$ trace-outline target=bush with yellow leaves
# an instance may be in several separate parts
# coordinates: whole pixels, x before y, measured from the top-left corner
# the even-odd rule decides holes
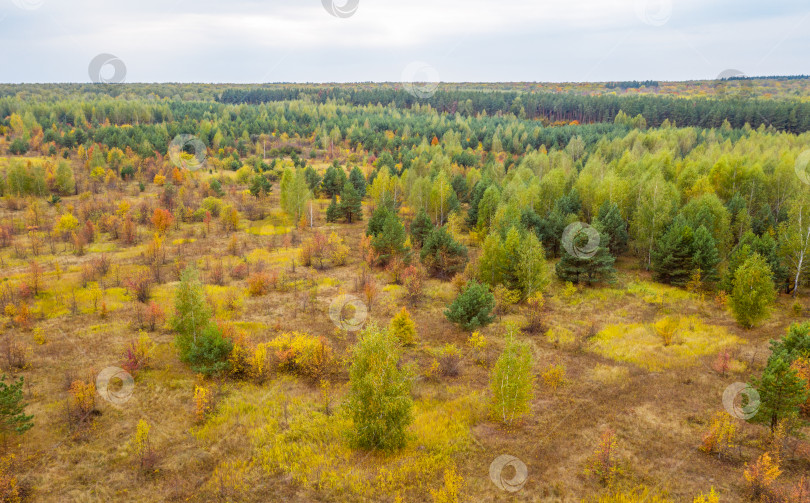
[[[138,423],[132,441],[132,446],[139,470],[144,474],[152,472],[157,461],[156,451],[152,448],[149,435],[151,427],[145,420],[141,419]]]
[[[194,391],[195,417],[198,422],[203,422],[206,415],[212,410],[212,403],[211,390],[204,386],[195,386]]]
[[[79,426],[91,422],[92,418],[92,412],[95,407],[96,386],[93,382],[85,382],[81,380],[74,380],[69,387],[70,400],[69,411],[69,416],[73,426]]]
[[[317,381],[328,372],[333,361],[333,350],[325,338],[298,332],[292,332],[283,334],[268,343],[268,348],[274,351],[278,359],[279,370],[300,375]]]
[[[468,344],[470,345],[475,363],[481,365],[485,365],[487,361],[486,349],[488,345],[488,342],[484,336],[477,331],[474,331],[468,339]]]
[[[550,366],[542,372],[541,377],[545,385],[553,391],[556,391],[557,389],[565,384],[565,377],[566,369],[563,364],[555,364]]]
[[[702,494],[697,496],[693,499],[693,503],[720,503],[719,496],[715,491],[713,486],[708,494]]]
[[[390,322],[389,327],[390,332],[398,339],[400,343],[406,346],[414,345],[417,340],[417,333],[415,324],[406,308],[404,306],[398,314],[393,317]]]
[[[711,454],[716,453],[721,456],[727,449],[732,448],[735,442],[736,426],[729,415],[723,412],[717,412],[713,419],[709,431],[704,434],[700,448],[704,452]]]
[[[765,452],[755,461],[747,465],[744,471],[743,476],[747,486],[751,493],[753,499],[759,500],[768,496],[772,493],[773,485],[775,481],[781,473],[779,466],[773,459],[770,453]]]
[[[670,346],[673,342],[680,324],[680,320],[668,316],[660,319],[655,322],[654,327],[656,333],[662,340],[663,346]]]
[[[443,478],[444,486],[438,490],[431,489],[431,494],[434,503],[458,503],[461,489],[463,485],[463,477],[457,473],[455,467],[448,468],[450,469],[445,469]]]
[[[12,473],[12,466],[14,459],[14,455],[0,456],[0,501],[10,503],[17,503],[21,502],[19,487],[17,479]]]
[[[252,467],[250,463],[243,460],[229,461],[220,463],[215,469],[211,477],[205,485],[205,489],[213,496],[213,500],[222,502],[243,501],[247,495],[249,485],[246,479],[249,471]]]

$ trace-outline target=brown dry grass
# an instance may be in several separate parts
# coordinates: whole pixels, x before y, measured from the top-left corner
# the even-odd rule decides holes
[[[615,287],[581,290],[570,299],[562,297],[563,286],[554,281],[548,292],[543,324],[546,328],[568,330],[574,337],[574,344],[553,344],[541,333],[522,334],[534,351],[536,373],[556,362],[566,367],[566,384],[554,392],[538,386],[530,417],[508,430],[484,418],[471,428],[473,446],[453,460],[466,482],[464,501],[576,501],[605,491],[582,471],[604,428],[615,429],[626,470],[620,483],[629,487],[642,483],[668,491],[679,502],[715,486],[726,502],[742,500],[742,464],[755,455],[762,428],[743,424],[742,457],[723,461],[701,453],[696,449],[712,415],[723,407],[719,399],[725,386],[762,370],[769,339],[780,336],[795,318],[790,315],[792,299],[780,298],[772,318],[754,330],[743,330],[709,299],[674,294],[660,305],[627,288],[632,284],[651,280],[628,259],[621,260],[619,282]],[[66,420],[67,386],[72,379],[93,376],[104,367],[119,364],[123,347],[138,334],[133,326],[135,302],[126,302],[105,319],[92,312],[54,317],[43,311],[34,324],[46,334],[46,344],[35,344],[31,330],[17,334],[31,349],[30,366],[17,374],[25,376],[28,412],[34,414],[36,426],[22,438],[16,470],[35,501],[226,501],[228,496],[212,488],[211,475],[222,462],[252,459],[252,446],[243,427],[237,427],[208,442],[194,437],[193,388],[202,380],[177,360],[171,332],[165,327],[149,335],[158,343],[152,368],[138,374],[133,399],[117,408],[97,397],[97,413],[91,431],[75,439],[69,433]],[[290,281],[319,284],[315,305],[303,310],[297,289],[246,299],[235,320],[250,327],[254,342],[265,342],[281,331],[300,331],[327,337],[338,355],[346,355],[357,335],[338,332],[326,313],[331,300],[340,293],[352,293],[360,268],[358,249],[365,224],[326,226],[342,235],[352,251],[347,266],[322,270],[290,266],[296,251],[283,247],[282,238],[239,232],[244,257],[266,257],[269,266],[284,271]],[[650,372],[632,364],[614,361],[588,351],[588,337],[610,323],[650,322],[667,313],[697,317],[707,324],[721,327],[744,341],[734,356],[748,365],[747,372],[722,377],[710,369],[712,355],[696,358],[692,366]],[[489,369],[473,361],[466,333],[448,322],[441,313],[454,294],[451,283],[428,280],[424,298],[409,307],[421,341],[404,355],[424,373],[431,365],[433,350],[451,342],[463,350],[459,377],[420,378],[412,390],[417,401],[446,401],[476,392],[487,394]],[[351,501],[359,498],[301,485],[285,473],[268,473],[255,468],[245,471],[246,488],[231,500],[245,501]],[[170,248],[188,262],[196,261],[203,270],[220,258],[235,264],[237,257],[227,257],[228,240],[219,232],[202,238],[200,224],[193,224],[195,242]],[[488,478],[489,463],[500,454],[513,454],[527,464],[530,478],[519,493],[500,492]],[[154,474],[138,475],[128,445],[141,418],[152,426],[152,444],[160,457]],[[401,288],[382,288],[391,282],[388,272],[373,271],[381,291],[368,320],[384,326],[403,304]],[[64,272],[61,282],[49,274],[48,289],[67,297],[67,286],[78,281],[78,267],[94,255],[78,257],[60,250],[57,257],[40,258],[50,274],[52,261],[58,259]],[[527,319],[525,308],[519,305],[481,332],[489,342],[484,359],[492,366],[503,345],[502,336],[507,321],[522,323]],[[259,401],[269,382],[253,391],[230,379],[207,382],[221,402],[241,393]],[[292,398],[316,400],[320,390],[308,383],[290,378],[275,382]],[[3,276],[14,282],[25,272],[25,263],[3,250]],[[117,265],[130,266],[137,263],[143,244],[133,248],[119,247],[109,255]],[[169,310],[175,278],[167,273],[170,281],[156,289],[155,296]],[[810,467],[807,461],[789,463],[782,478],[792,480]],[[358,453],[354,458],[357,466],[372,471],[381,460]],[[339,403],[346,378],[345,368],[335,376],[334,404]],[[429,501],[426,489],[409,493],[407,501]],[[226,272],[227,285],[244,291],[247,282],[231,280]],[[189,234],[190,225],[169,234],[173,240]],[[323,230],[326,201],[319,201],[319,225]],[[293,231],[297,244],[312,231]],[[438,487],[441,473],[437,473],[432,487]],[[274,196],[268,205],[279,206]]]

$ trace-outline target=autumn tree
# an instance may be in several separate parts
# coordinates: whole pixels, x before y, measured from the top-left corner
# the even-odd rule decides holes
[[[181,274],[180,282],[175,293],[175,314],[172,320],[172,327],[177,332],[175,343],[180,353],[181,360],[190,364],[192,370],[205,374],[214,374],[226,370],[228,366],[228,357],[233,346],[231,341],[223,337],[221,331],[212,320],[211,313],[206,301],[203,288],[195,268],[187,267]]]
[[[737,321],[744,327],[748,328],[768,317],[770,305],[777,299],[771,271],[764,259],[759,254],[753,254],[737,270],[734,277],[730,305]]]
[[[312,197],[312,193],[307,182],[304,170],[300,169],[293,170],[289,168],[284,171],[280,184],[280,196],[282,209],[297,223],[305,213],[307,204]]]
[[[532,355],[528,344],[516,341],[512,329],[506,335],[506,344],[493,369],[490,376],[490,389],[492,393],[491,410],[494,417],[506,424],[510,424],[521,417],[528,413],[530,401],[533,397],[535,380],[532,370]]]
[[[349,373],[349,389],[346,405],[354,424],[351,436],[353,444],[364,449],[394,450],[403,447],[407,441],[407,429],[413,418],[413,401],[410,395],[411,383],[410,371],[406,368],[400,368],[399,362],[401,355],[400,342],[387,330],[380,329],[373,325],[364,330],[353,350],[352,363]]]

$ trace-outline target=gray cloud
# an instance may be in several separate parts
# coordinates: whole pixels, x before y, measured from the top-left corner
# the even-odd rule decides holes
[[[6,49],[0,55],[0,82],[88,81],[87,64],[99,53],[113,53],[127,64],[127,82],[152,81],[270,82],[279,81],[397,81],[407,63],[417,60],[431,64],[445,81],[550,81],[650,79],[680,80],[713,77],[726,68],[738,68],[749,74],[809,74],[802,48],[808,47],[808,7],[797,0],[779,2],[674,0],[573,0],[566,2],[502,0],[462,0],[428,1],[361,0],[356,14],[344,19],[329,15],[318,0],[238,1],[230,2],[199,0],[119,2],[92,0],[0,0],[0,41]],[[656,22],[645,23],[639,12],[647,13]]]

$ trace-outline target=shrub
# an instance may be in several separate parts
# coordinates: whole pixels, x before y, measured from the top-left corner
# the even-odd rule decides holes
[[[132,443],[134,449],[134,453],[138,463],[139,470],[143,473],[147,473],[151,471],[156,463],[156,455],[151,445],[149,434],[151,427],[145,420],[141,419],[137,425],[135,434]]]
[[[453,344],[446,344],[440,349],[438,357],[439,367],[439,371],[443,376],[450,377],[455,377],[459,375],[460,371],[461,353],[457,346]]]
[[[399,313],[392,318],[389,327],[390,332],[400,341],[400,343],[407,346],[415,344],[417,339],[417,333],[415,324],[406,308],[404,306]]]
[[[413,419],[413,402],[410,394],[411,382],[409,369],[399,369],[400,345],[393,335],[372,325],[363,332],[353,351],[352,364],[349,372],[350,384],[346,404],[354,425],[351,438],[354,445],[366,449],[394,450],[403,447],[407,440],[407,428]]]
[[[423,284],[424,286],[425,274],[423,269],[421,266],[411,265],[406,267],[401,274],[402,283],[405,289],[408,300],[413,303],[417,301],[422,294]]]
[[[495,299],[496,309],[498,313],[505,314],[509,312],[510,308],[521,300],[521,292],[518,290],[512,290],[501,284],[500,284],[495,287],[493,293]]]
[[[765,451],[755,462],[747,464],[744,471],[743,476],[747,486],[750,491],[753,498],[757,500],[770,496],[772,492],[772,487],[775,480],[781,473],[779,466],[774,461],[769,453]]]
[[[247,281],[248,285],[248,294],[253,297],[266,295],[270,290],[270,279],[267,273],[262,271],[251,274]]]
[[[600,442],[593,454],[589,458],[586,473],[595,475],[599,481],[608,487],[611,487],[622,472],[617,451],[617,442],[615,438],[615,434],[613,430],[607,429],[602,435]]]
[[[139,370],[148,367],[150,360],[150,355],[154,345],[153,341],[146,332],[141,331],[138,338],[130,342],[125,350],[122,365],[124,369],[133,374]]]
[[[444,471],[444,476],[443,478],[444,484],[442,488],[438,490],[431,489],[431,495],[434,503],[458,503],[459,499],[460,491],[463,486],[464,481],[462,476],[457,473],[454,467]]]
[[[274,351],[279,361],[279,370],[297,374],[315,380],[319,379],[328,371],[333,359],[333,351],[325,338],[297,332],[283,334],[267,343],[267,347]]]
[[[670,346],[673,342],[680,324],[680,320],[670,317],[666,317],[662,318],[655,322],[654,327],[656,333],[662,340],[663,346]]]
[[[545,305],[545,298],[541,292],[535,292],[526,299],[526,303],[528,310],[528,323],[527,330],[533,332],[541,332],[543,329],[543,325],[542,321],[543,317],[543,309]]]
[[[204,386],[195,386],[194,393],[195,417],[197,422],[203,422],[206,416],[211,410],[212,406],[211,399],[211,393],[210,389]]]
[[[444,313],[447,318],[452,322],[456,323],[468,330],[473,330],[479,327],[485,326],[493,321],[495,317],[491,315],[495,305],[495,300],[493,294],[489,292],[486,286],[484,286],[473,280],[469,282],[466,286]]]
[[[96,391],[95,384],[91,382],[85,382],[81,380],[74,380],[69,387],[70,400],[69,413],[70,418],[74,424],[82,424],[90,421],[92,412],[95,407],[95,399]]]
[[[541,377],[545,385],[553,391],[555,391],[564,384],[566,370],[564,365],[560,364],[556,364],[548,367],[541,375]]]
[[[702,442],[700,449],[704,452],[711,454],[716,453],[720,455],[727,449],[732,448],[735,442],[736,428],[736,424],[732,421],[730,416],[724,412],[717,412],[713,419],[709,431],[703,435]]]
[[[535,379],[531,371],[532,363],[531,350],[527,344],[515,341],[512,333],[507,334],[506,346],[495,364],[490,377],[490,388],[492,392],[491,410],[494,416],[504,423],[509,424],[529,412],[529,403],[532,399]]]
[[[154,331],[157,327],[165,322],[165,313],[162,307],[156,301],[151,301],[144,309],[144,324],[150,331]]]
[[[483,366],[486,362],[486,349],[488,342],[483,335],[476,331],[472,333],[468,340],[470,346],[474,355],[475,362]]]
[[[0,501],[11,503],[19,503],[22,501],[20,493],[20,489],[17,478],[12,474],[13,455],[0,456]]]

